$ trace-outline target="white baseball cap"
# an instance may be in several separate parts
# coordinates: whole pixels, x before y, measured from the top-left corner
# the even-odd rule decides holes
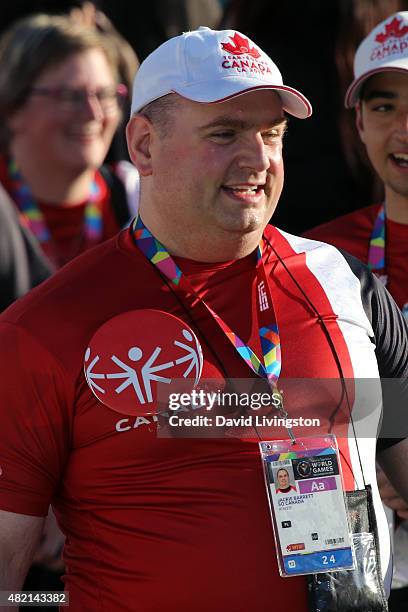
[[[376,26],[366,38],[362,41],[357,50],[354,61],[354,73],[355,79],[351,84],[346,93],[345,104],[347,108],[351,108],[358,102],[364,82],[375,73],[389,71],[408,72],[408,10],[394,14]]]
[[[139,111],[150,102],[171,93],[176,93],[192,101],[207,103],[221,102],[252,90],[261,89],[275,89],[282,100],[283,109],[293,116],[303,119],[309,117],[312,112],[311,104],[304,95],[295,89],[284,85],[280,71],[272,61],[261,49],[245,36],[234,30],[215,31],[203,26],[197,30],[184,33],[165,42],[149,55],[142,63],[136,75],[134,83],[131,110],[132,114]]]

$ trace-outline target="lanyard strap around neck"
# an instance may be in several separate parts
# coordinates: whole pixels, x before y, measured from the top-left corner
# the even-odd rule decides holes
[[[378,276],[386,274],[385,249],[385,207],[383,203],[379,210],[374,225],[370,240],[368,258],[368,266],[370,270]]]
[[[10,159],[8,165],[8,171],[11,187],[11,195],[17,206],[24,222],[42,246],[49,245],[52,241],[50,231],[46,224],[44,216],[40,209],[14,160]],[[86,243],[90,246],[98,243],[101,239],[103,230],[103,226],[101,204],[101,195],[100,190],[95,180],[93,180],[91,186],[90,196],[85,208],[83,234]]]
[[[281,370],[281,361],[280,338],[271,295],[262,259],[262,241],[257,250],[257,299],[258,331],[260,339],[262,352],[262,360],[258,358],[254,351],[246,344],[241,339],[195,291],[186,277],[166,249],[151,233],[145,226],[141,218],[137,217],[132,224],[133,237],[136,245],[146,257],[171,283],[175,290],[192,294],[202,303],[219,326],[238,353],[255,374],[268,380],[272,387],[276,386]]]

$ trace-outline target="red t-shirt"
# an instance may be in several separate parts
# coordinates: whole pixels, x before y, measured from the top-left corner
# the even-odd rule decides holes
[[[290,485],[290,486],[284,489],[277,488],[275,493],[284,494],[291,492],[297,492],[297,488],[292,485]]]
[[[374,205],[356,211],[336,219],[306,232],[305,236],[312,239],[327,242],[345,250],[365,263],[368,261],[369,245],[374,225],[380,206]],[[386,245],[385,254],[387,281],[387,288],[401,309],[408,306],[408,225],[386,219]]]
[[[46,256],[52,256],[53,264],[60,267],[87,249],[90,245],[85,242],[83,229],[84,225],[84,218],[87,201],[79,202],[75,205],[62,202],[55,203],[39,201],[37,205],[44,216],[45,223],[52,237],[51,244],[46,243],[41,246]],[[100,194],[103,229],[100,242],[115,235],[119,229],[114,212],[112,208],[110,190],[101,174],[96,171],[95,180]],[[11,196],[11,184],[7,169],[7,163],[4,156],[0,156],[0,182]]]
[[[156,418],[120,415],[98,401],[87,386],[83,372],[84,353],[95,330],[118,314],[137,309],[156,308],[178,317],[194,328],[204,353],[203,378],[256,378],[204,307],[197,305],[190,310],[193,322],[168,287],[132,242],[130,231],[126,232],[81,256],[6,311],[0,319],[0,388],[1,456],[0,508],[11,512],[44,516],[51,502],[65,536],[66,589],[70,592],[70,611],[173,612],[270,611],[307,612],[306,580],[302,577],[280,578],[257,438],[163,439],[156,436]],[[302,244],[268,226],[267,232],[286,267],[268,247],[264,253],[265,269],[273,296],[282,345],[282,381],[297,378],[316,379],[316,384],[309,396],[300,397],[289,389],[285,404],[291,416],[313,412],[328,417],[336,406],[341,389],[337,359],[341,360],[344,377],[378,375],[369,323],[361,305],[360,284],[337,251],[328,246],[306,255]],[[244,341],[259,350],[258,329],[252,314],[255,289],[255,255],[225,264],[202,264],[178,260],[193,286]],[[341,423],[338,427],[346,488],[357,487],[359,463]],[[361,440],[367,482],[375,483],[374,441]],[[337,393],[325,389],[324,380],[337,380]],[[337,292],[345,278],[346,295]],[[151,334],[160,341],[160,330],[151,329]],[[307,300],[294,279],[307,291]],[[132,339],[139,330],[128,330]],[[319,311],[320,321],[311,305]]]

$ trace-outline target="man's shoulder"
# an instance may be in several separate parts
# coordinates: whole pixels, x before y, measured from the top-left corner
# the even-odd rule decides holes
[[[356,210],[352,212],[334,219],[326,223],[320,225],[305,232],[304,236],[313,240],[328,242],[344,248],[342,243],[342,239],[346,238],[347,244],[352,238],[356,231],[360,240],[363,235],[369,237],[372,230],[373,224],[379,209],[381,205],[377,204]]]
[[[351,254],[359,259],[360,261],[367,262],[369,245],[371,236],[377,215],[380,208],[380,203],[356,210],[310,230],[305,233],[305,237],[316,241],[328,243]]]
[[[69,346],[75,343],[75,339],[85,337],[92,329],[94,322],[108,317],[114,307],[115,301],[120,300],[119,293],[125,279],[130,276],[129,267],[138,272],[133,260],[129,261],[124,250],[119,247],[122,233],[84,253],[62,268],[49,279],[10,306],[0,317],[0,323],[12,324],[22,332],[26,332],[51,350],[68,345],[67,351]]]
[[[335,256],[338,251],[334,246],[328,243],[317,241],[306,236],[295,235],[274,226],[268,226],[263,235],[278,249],[279,253],[283,258],[292,256],[295,254],[304,254],[309,252],[318,250],[320,254],[326,257],[331,254]]]
[[[354,295],[363,293],[370,294],[374,289],[372,275],[367,266],[359,258],[338,246],[324,242],[313,240],[307,237],[293,235],[274,227],[271,233],[269,230],[267,236],[271,243],[275,245],[280,259],[286,259],[286,264],[290,270],[302,269],[302,264],[290,263],[294,255],[304,259],[304,268],[311,272],[318,281],[328,291],[337,293],[340,287],[344,288],[345,294],[350,295],[350,290]],[[343,306],[349,309],[349,305],[344,302]]]

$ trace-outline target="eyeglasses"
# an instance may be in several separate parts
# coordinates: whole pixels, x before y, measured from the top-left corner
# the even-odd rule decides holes
[[[127,95],[127,88],[125,84],[120,84],[114,87],[107,87],[99,89],[95,91],[89,91],[85,89],[80,89],[65,87],[59,87],[51,88],[43,87],[35,87],[31,89],[30,95],[36,95],[49,97],[53,100],[61,111],[68,112],[78,112],[83,109],[89,98],[96,98],[102,111],[107,114],[117,111],[124,101]]]

